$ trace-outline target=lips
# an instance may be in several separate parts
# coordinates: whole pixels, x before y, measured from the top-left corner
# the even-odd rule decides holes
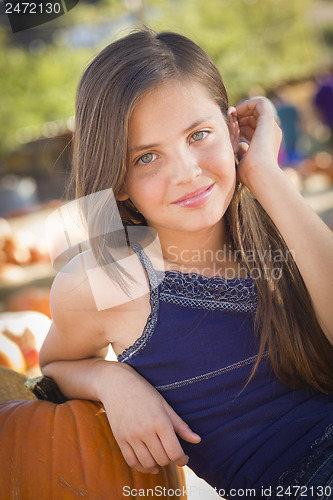
[[[187,207],[191,208],[199,206],[206,202],[210,196],[214,186],[214,184],[209,185],[211,186],[207,186],[190,193],[189,193],[172,203],[180,206]]]

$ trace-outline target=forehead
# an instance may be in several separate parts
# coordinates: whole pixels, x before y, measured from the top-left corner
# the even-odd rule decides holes
[[[151,135],[157,135],[161,132],[171,129],[178,130],[186,129],[191,123],[203,118],[210,116],[217,119],[223,118],[222,113],[217,103],[213,100],[208,91],[202,84],[195,82],[182,82],[177,80],[173,80],[168,82],[150,90],[141,97],[134,109],[129,121],[129,141],[136,140],[144,140],[147,133]]]

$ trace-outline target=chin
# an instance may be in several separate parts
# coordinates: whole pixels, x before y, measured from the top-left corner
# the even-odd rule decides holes
[[[217,225],[223,220],[224,212],[219,211],[219,214],[208,214],[204,216],[195,216],[195,214],[192,214],[192,220],[188,222],[182,224],[178,224],[179,229],[177,230],[187,233],[195,233],[203,231],[213,227]],[[174,227],[176,231],[177,229]]]

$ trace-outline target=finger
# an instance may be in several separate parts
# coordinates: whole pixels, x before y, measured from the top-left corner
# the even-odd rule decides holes
[[[245,100],[239,103],[236,107],[237,113],[241,115],[244,115],[255,112],[258,113],[266,109],[271,109],[267,98],[263,97],[255,97],[257,98],[253,98]]]
[[[247,108],[244,110],[237,110],[238,121],[244,118],[249,117],[253,117],[257,120],[260,114],[257,108]]]
[[[255,130],[251,127],[241,127],[240,129],[240,133],[242,137],[244,137],[247,141],[251,141],[255,132]]]
[[[174,462],[176,465],[181,467],[187,465],[189,458],[185,453],[175,433],[175,430],[171,427],[169,430],[164,428],[160,435],[161,442],[163,443],[167,455],[170,461]]]
[[[139,443],[135,443],[134,448],[133,448],[137,458],[141,466],[145,469],[154,469],[157,465],[155,460],[147,446],[144,442],[137,442]]]
[[[239,121],[244,118],[252,116],[258,120],[274,120],[274,122],[279,122],[277,112],[272,102],[266,98],[260,97],[261,98],[256,98],[240,103],[239,108],[237,105],[237,110]]]
[[[172,458],[170,457],[165,449],[164,445],[167,440],[160,436],[156,436],[156,439],[146,444],[149,451],[153,457],[156,463],[161,466],[165,466],[169,464],[172,460]],[[175,435],[173,428],[171,432]],[[178,443],[178,439],[176,438],[176,439]]]
[[[240,162],[243,157],[244,157],[249,147],[248,140],[247,142],[246,140],[241,138],[238,151],[237,152],[237,157]],[[244,142],[245,140],[246,142]]]
[[[165,407],[174,429],[177,434],[185,440],[189,442],[196,443],[200,442],[201,439],[199,435],[193,432],[190,428],[174,411],[165,401]]]
[[[239,119],[239,126],[241,127],[248,126],[253,128],[254,129],[255,129],[257,125],[257,121],[258,121],[253,115],[249,116],[243,117]]]
[[[154,467],[149,468],[143,467],[139,460],[138,460],[137,456],[132,447],[129,443],[124,443],[121,445],[119,445],[124,458],[127,464],[132,468],[139,472],[146,473],[151,473],[155,474],[159,472],[159,470],[155,463]]]

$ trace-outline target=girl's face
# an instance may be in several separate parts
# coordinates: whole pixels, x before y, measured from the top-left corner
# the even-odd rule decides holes
[[[234,109],[230,108],[231,123],[228,127],[219,107],[210,97],[203,86],[195,82],[187,84],[175,80],[160,86],[147,93],[137,104],[129,122],[129,170],[125,185],[118,198],[122,200],[129,198],[148,223],[158,231],[168,231],[194,232],[213,226],[221,220],[233,196],[236,178],[234,154],[238,148],[239,141],[237,117]]]

